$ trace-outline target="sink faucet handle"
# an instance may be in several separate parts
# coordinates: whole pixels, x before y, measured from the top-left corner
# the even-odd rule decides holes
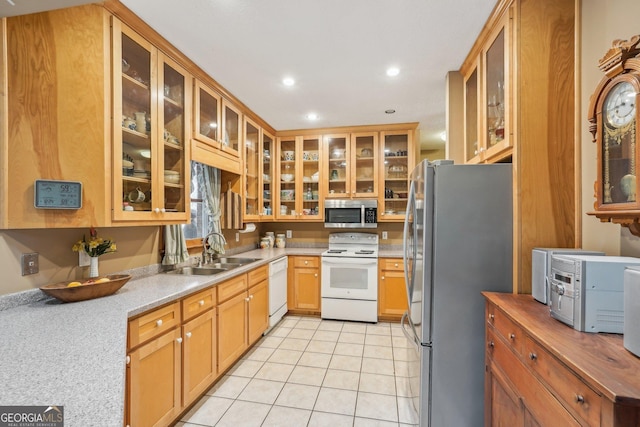
[[[201,260],[201,258],[196,256],[197,257],[194,257],[195,262],[196,266],[200,266],[202,265]]]

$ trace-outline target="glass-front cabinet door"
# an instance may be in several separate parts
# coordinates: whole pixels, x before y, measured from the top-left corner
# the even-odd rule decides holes
[[[220,138],[221,108],[221,97],[214,91],[199,81],[195,80],[195,86],[194,101],[195,99],[193,137],[197,140],[217,149],[221,148]]]
[[[352,197],[371,198],[375,198],[378,192],[378,158],[379,153],[377,132],[369,132],[367,133],[357,133],[351,134],[350,155],[350,163],[351,167],[350,176],[350,189]]]
[[[350,151],[349,143],[350,139],[349,134],[337,134],[333,135],[325,135],[324,140],[325,156],[326,160],[325,181],[327,182],[325,198],[341,198],[350,197],[349,157]]]
[[[224,152],[234,157],[240,157],[241,137],[241,113],[239,109],[225,99],[222,100],[222,138],[221,143],[223,152]]]
[[[296,218],[296,184],[295,180],[296,174],[296,168],[297,146],[295,137],[283,137],[278,139],[278,162],[276,179],[278,183],[278,192],[275,196],[276,203],[274,206],[276,219],[286,219],[290,220]]]
[[[274,187],[273,182],[275,158],[276,149],[275,148],[275,138],[270,134],[263,130],[262,135],[262,143],[259,163],[261,171],[260,181],[262,192],[260,205],[262,209],[261,214],[263,220],[272,220],[274,217]]]
[[[122,65],[113,69],[113,104],[115,121],[113,127],[114,203],[113,220],[142,221],[175,221],[187,219],[189,205],[185,200],[188,186],[189,172],[187,167],[188,151],[185,147],[188,109],[183,108],[191,102],[191,78],[186,71],[165,57],[143,38],[117,20],[113,18],[113,63]]]
[[[384,183],[384,188],[379,191],[379,196],[378,217],[380,221],[389,220],[401,220],[404,218],[408,200],[409,184],[409,173],[414,164],[413,155],[413,131],[396,131],[394,132],[381,132],[381,154],[384,158],[384,162],[383,167],[379,174],[381,183]]]
[[[299,187],[298,206],[297,213],[299,218],[305,220],[316,220],[324,217],[324,213],[320,202],[321,186],[320,180],[321,160],[321,136],[305,136],[301,138],[301,163],[302,167],[297,169],[301,171],[295,180],[300,183]]]
[[[260,136],[260,127],[248,118],[244,119],[244,144],[245,172],[244,177],[245,183],[244,206],[244,214],[243,218],[250,220],[255,220],[259,219],[260,200],[259,199],[260,181],[259,177],[262,172],[259,164]]]

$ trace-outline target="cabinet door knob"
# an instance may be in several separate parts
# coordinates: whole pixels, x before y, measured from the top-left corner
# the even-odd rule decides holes
[[[126,365],[129,365],[131,361],[131,359],[129,355],[127,355],[126,358]]]
[[[488,347],[492,349],[492,347],[493,349],[495,345],[493,341],[489,341],[487,345],[488,345]]]
[[[188,332],[185,334],[187,338],[191,338],[192,334],[191,332]]]
[[[532,352],[530,352],[529,355],[530,360],[535,361],[537,358],[537,354]]]
[[[166,211],[165,207],[164,209],[163,207],[161,210],[162,213],[165,213]]]
[[[162,319],[158,319],[156,322],[156,326],[158,327],[162,326],[163,322],[163,320]]]
[[[316,277],[317,279],[318,275],[317,272],[316,274],[315,272],[314,277]]]
[[[181,337],[180,337],[176,339],[176,341],[179,345],[180,344],[183,342],[183,338]]]
[[[254,298],[254,295],[250,295],[249,298],[252,299]]]
[[[382,275],[381,280],[385,280],[385,276],[383,276]]]
[[[493,314],[489,314],[488,316],[488,320],[491,321],[493,321],[495,319],[495,315]]]
[[[308,263],[308,261],[305,260],[304,263],[306,266]]]
[[[160,210],[159,208],[155,208],[154,210],[157,214],[158,212],[159,214]]]
[[[516,336],[514,333],[510,333],[509,337],[511,340],[515,340]]]
[[[395,268],[398,268],[400,266],[398,265],[400,264],[396,263],[394,264]]]
[[[585,400],[583,396],[579,394],[576,394],[575,397],[575,402],[579,404],[581,404],[585,403]]]
[[[248,298],[247,296],[245,299],[246,302],[249,302],[250,300],[249,296]]]
[[[205,304],[204,300],[201,300],[198,302],[199,306],[203,306]]]

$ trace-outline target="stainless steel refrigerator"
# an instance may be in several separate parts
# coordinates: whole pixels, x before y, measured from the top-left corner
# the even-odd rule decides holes
[[[421,426],[448,427],[482,426],[484,421],[484,301],[480,291],[512,292],[512,169],[510,164],[478,165],[455,165],[448,161],[430,163],[424,160],[412,172],[408,206],[404,228],[404,263],[409,307],[402,320],[403,331],[409,342],[407,352],[408,390],[403,391],[410,397],[410,421]]]

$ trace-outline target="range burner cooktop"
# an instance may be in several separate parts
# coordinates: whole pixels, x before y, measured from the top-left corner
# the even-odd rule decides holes
[[[323,253],[322,256],[330,257],[377,258],[378,248],[378,235],[373,233],[363,233],[348,232],[344,233],[331,233],[329,237],[329,249]]]

